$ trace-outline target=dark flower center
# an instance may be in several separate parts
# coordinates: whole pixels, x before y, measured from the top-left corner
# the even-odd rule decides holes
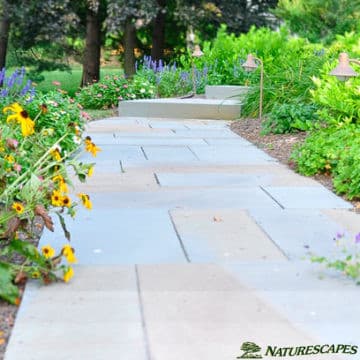
[[[21,117],[23,117],[25,119],[29,118],[29,115],[27,111],[25,110],[24,110],[20,112]]]

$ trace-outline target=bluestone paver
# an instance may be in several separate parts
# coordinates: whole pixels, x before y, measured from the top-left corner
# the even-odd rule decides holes
[[[333,239],[340,230],[341,232],[341,227],[318,210],[314,209],[282,209],[278,208],[269,210],[265,209],[249,209],[251,215],[256,222],[281,249],[292,259],[300,259],[310,252],[325,255],[331,255],[333,251],[333,247],[334,243]]]
[[[244,187],[254,187],[254,185],[270,184],[271,182],[272,175],[255,175],[245,174],[223,173],[167,173],[157,172],[156,175],[161,186],[172,187],[211,187],[229,187],[233,186]]]
[[[305,208],[309,209],[316,208],[345,208],[349,209],[353,207],[351,204],[341,199],[324,187],[297,187],[285,186],[283,187],[265,187],[265,190],[279,202],[283,207],[296,209],[297,208]]]
[[[261,260],[286,259],[282,252],[257,225],[245,210],[211,209],[213,210],[173,210],[171,214],[179,235],[183,243],[192,262],[205,262],[210,263],[235,262],[249,260]]]
[[[185,145],[183,146],[192,145],[208,145],[204,139],[200,138],[187,138],[171,136],[172,137],[165,137],[164,134],[159,134],[162,136],[149,136],[145,137],[142,133],[142,136],[128,137],[123,137],[117,136],[114,143],[121,145],[132,145],[137,144],[135,145],[152,146],[178,146]]]
[[[360,310],[358,304],[358,287],[350,280],[346,280],[340,273],[328,270],[323,267],[311,264],[307,261],[277,262],[266,262],[255,261],[233,264],[225,264],[224,268],[243,283],[254,288],[264,301],[267,301],[294,324],[303,331],[318,338],[318,343],[341,344],[359,344],[359,328]],[[344,358],[360,359],[360,355],[358,355]]]
[[[276,209],[280,206],[275,202],[263,191],[256,187],[248,188],[220,188],[188,189],[159,189],[155,191],[141,191],[109,193],[96,193],[91,196],[95,206],[105,207],[110,209],[116,206],[124,208],[163,208],[167,209],[182,208],[214,208],[247,209],[257,208]]]
[[[184,163],[188,162],[197,161],[198,160],[196,156],[190,149],[189,147],[183,146],[177,146],[179,147],[171,146],[166,147],[162,146],[154,146],[150,147],[143,146],[144,153],[147,159],[154,162],[167,162],[171,164],[175,162],[180,162]]]
[[[197,129],[177,130],[179,129],[174,130],[175,135],[182,137],[193,138],[238,138],[236,134],[234,133],[229,129],[205,128],[207,129]]]
[[[79,210],[77,214],[77,222],[72,221],[67,224],[72,237],[71,245],[76,249],[77,255],[81,264],[123,264],[158,263],[183,263],[187,261],[167,211],[162,209],[126,209],[118,207],[114,198],[114,207],[103,206],[94,199],[94,209],[90,212],[86,210]],[[64,235],[60,232],[51,233],[47,231],[41,239],[40,245],[51,244],[59,251],[64,244]],[[79,221],[83,226],[76,226]],[[56,223],[59,229],[60,224]]]
[[[125,358],[131,360],[147,360],[144,333],[143,331],[136,276],[134,266],[76,266],[77,275],[69,285],[55,284],[39,287],[35,284],[28,284],[22,305],[17,317],[17,321],[20,326],[15,325],[5,359],[28,360],[65,360],[92,359],[96,360]]]
[[[268,162],[274,161],[275,160],[263,152],[253,147],[246,146],[222,145],[210,145],[207,147],[192,145],[190,147],[200,160],[206,162],[210,163],[241,164],[265,164]]]

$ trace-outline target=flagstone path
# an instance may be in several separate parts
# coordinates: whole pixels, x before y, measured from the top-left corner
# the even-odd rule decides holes
[[[243,353],[240,348],[244,342],[253,342],[261,347],[263,357],[267,346],[303,346],[321,344],[348,344],[360,346],[360,323],[359,288],[341,276],[324,270],[306,260],[309,251],[322,255],[331,255],[333,251],[333,238],[338,231],[346,230],[350,237],[359,231],[359,216],[350,211],[351,206],[313,180],[299,176],[232,132],[227,121],[165,119],[121,117],[91,122],[86,131],[103,151],[97,155],[94,176],[85,184],[75,183],[75,193],[82,191],[90,194],[94,207],[92,211],[79,210],[76,220],[68,222],[79,263],[75,267],[75,276],[69,284],[55,284],[46,287],[29,282],[6,353],[5,360],[201,360],[222,360],[235,359]],[[61,248],[65,240],[58,225],[56,233],[46,232],[40,242]],[[358,355],[312,355],[310,359],[360,359]],[[86,153],[82,159],[93,161]]]

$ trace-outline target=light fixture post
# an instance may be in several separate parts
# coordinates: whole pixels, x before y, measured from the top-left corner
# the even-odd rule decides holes
[[[258,68],[258,63],[260,66],[260,83],[259,85],[260,89],[259,110],[259,121],[262,122],[262,118],[263,98],[263,90],[264,70],[263,61],[260,59],[256,57],[249,53],[245,62],[242,66],[247,71],[252,71]]]
[[[194,58],[198,58],[204,55],[203,54],[199,45],[195,45],[194,48],[194,52],[193,50],[191,61],[192,59],[192,71],[193,89],[193,95],[195,96],[197,91],[196,82],[196,76],[195,67]]]

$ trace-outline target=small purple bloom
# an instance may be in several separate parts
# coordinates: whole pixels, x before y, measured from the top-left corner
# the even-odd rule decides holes
[[[336,237],[338,239],[340,239],[344,237],[345,236],[344,232],[337,232]]]
[[[360,233],[358,233],[355,237],[355,242],[356,244],[360,243]]]

